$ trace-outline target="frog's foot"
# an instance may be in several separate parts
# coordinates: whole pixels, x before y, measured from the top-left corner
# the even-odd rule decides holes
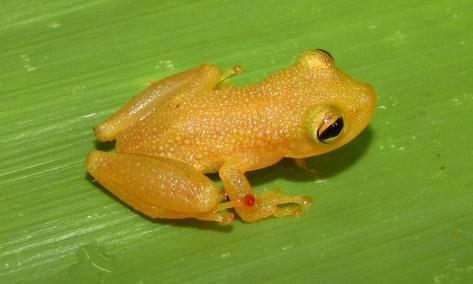
[[[273,190],[265,192],[254,199],[251,197],[247,197],[243,198],[239,205],[235,207],[239,215],[244,221],[253,222],[272,216],[278,217],[291,216],[298,216],[302,214],[302,209],[310,206],[312,202],[311,198],[306,196],[293,196],[285,195],[278,189],[273,189]]]
[[[233,88],[234,88],[234,86],[233,82],[226,80],[229,79],[229,78],[242,73],[244,72],[244,67],[241,65],[235,65],[233,68],[225,72],[221,75],[220,80],[218,84],[215,88],[217,90],[229,90]]]
[[[230,202],[224,202],[226,203],[221,203],[217,205],[216,209],[212,212],[210,212],[204,213],[200,215],[198,214],[194,214],[194,215],[189,217],[189,218],[193,218],[201,220],[218,222],[224,224],[228,224],[232,222],[234,218],[234,214],[232,213],[227,212],[226,209],[233,207],[232,203]]]
[[[212,221],[224,224],[230,224],[234,218],[234,214],[224,211],[222,211],[230,207],[226,203],[223,203],[217,206],[216,209],[210,212],[194,213],[179,212],[177,211],[166,209],[161,208],[139,199],[134,196],[125,194],[124,192],[114,191],[116,192],[112,192],[123,201],[134,208],[136,210],[151,218],[156,219],[187,219],[189,218],[207,221]]]
[[[220,83],[236,75],[242,74],[244,72],[244,68],[243,65],[235,65],[229,70],[223,73],[220,78]]]

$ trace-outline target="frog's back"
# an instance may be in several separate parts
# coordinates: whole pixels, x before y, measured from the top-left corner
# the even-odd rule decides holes
[[[296,114],[288,113],[287,102],[273,93],[270,98],[262,94],[261,84],[249,87],[214,91],[195,94],[184,94],[175,96],[161,105],[152,113],[119,135],[117,139],[117,152],[134,153],[151,156],[163,156],[185,161],[204,172],[215,172],[231,154],[236,154],[245,151],[266,151],[271,148],[273,152],[288,143],[284,137],[294,135],[287,132],[297,128],[290,125],[290,120],[298,119]]]

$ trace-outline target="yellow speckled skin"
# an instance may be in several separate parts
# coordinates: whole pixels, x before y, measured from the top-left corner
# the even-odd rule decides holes
[[[266,192],[250,201],[255,195],[245,176],[245,172],[270,166],[285,157],[301,159],[328,152],[349,142],[365,128],[373,113],[376,97],[372,88],[368,85],[354,80],[337,68],[329,55],[321,50],[314,50],[303,53],[294,64],[257,84],[237,88],[221,82],[233,72],[222,75],[218,67],[211,65],[202,65],[196,68],[164,79],[154,83],[110,118],[95,128],[96,138],[101,141],[116,140],[116,153],[92,152],[87,159],[87,169],[102,185],[132,207],[153,218],[194,218],[229,223],[234,215],[226,212],[226,208],[234,208],[240,217],[247,222],[252,222],[271,216],[299,215],[301,208],[310,204],[309,197],[286,196],[277,190]],[[332,140],[320,141],[318,136],[324,124],[335,117],[343,119],[343,128]],[[225,194],[221,194],[204,174],[218,172],[223,182]],[[291,206],[278,207],[289,202]]]

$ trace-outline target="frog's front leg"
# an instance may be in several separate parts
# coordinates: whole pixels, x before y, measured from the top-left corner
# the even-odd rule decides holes
[[[295,158],[293,159],[292,159],[295,165],[300,169],[310,174],[313,178],[317,178],[318,176],[316,169],[312,169],[308,167],[307,162],[307,158]]]
[[[188,164],[172,159],[160,157],[148,157],[139,155],[94,151],[89,154],[86,163],[87,171],[104,187],[120,199],[135,209],[152,218],[180,219],[191,218],[228,223],[232,221],[234,215],[223,211],[231,206],[231,202],[221,202],[225,196],[216,188],[211,180]]]
[[[303,196],[290,196],[282,194],[280,190],[272,190],[264,193],[257,197],[245,176],[245,172],[260,169],[275,164],[281,158],[249,154],[228,160],[220,169],[219,174],[224,185],[225,191],[237,213],[245,221],[250,222],[254,222],[271,216],[280,217],[292,215],[296,216],[302,214],[302,207],[308,207],[311,203],[311,198]]]

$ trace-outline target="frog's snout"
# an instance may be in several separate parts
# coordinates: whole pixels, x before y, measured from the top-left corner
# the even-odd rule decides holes
[[[366,84],[362,84],[358,92],[357,101],[356,106],[357,104],[357,109],[369,119],[374,111],[377,99],[377,98],[376,94],[374,90],[370,85]]]
[[[350,115],[349,121],[353,122],[351,128],[351,137],[355,137],[357,135],[367,126],[373,115],[375,109],[377,98],[376,94],[374,90],[370,85],[362,83],[357,87],[353,97],[351,111],[347,111]]]

